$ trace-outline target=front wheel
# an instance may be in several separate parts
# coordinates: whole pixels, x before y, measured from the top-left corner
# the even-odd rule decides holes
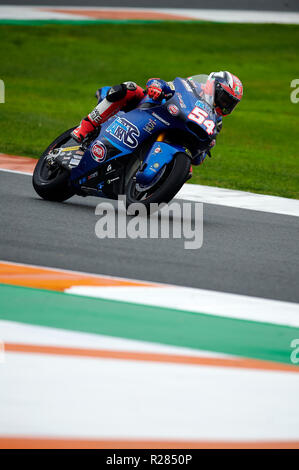
[[[127,206],[133,203],[139,202],[145,205],[148,211],[150,210],[150,204],[155,203],[168,203],[176,195],[188,178],[190,170],[190,158],[185,153],[179,152],[174,157],[172,161],[164,168],[160,178],[157,182],[148,188],[144,188],[136,183],[136,178],[131,178],[126,189],[126,196]]]
[[[73,129],[69,129],[54,140],[43,153],[37,163],[33,175],[33,187],[39,196],[46,200],[62,202],[73,196],[75,192],[69,183],[69,172],[58,164],[51,156],[52,151],[62,146],[71,140],[70,134]]]

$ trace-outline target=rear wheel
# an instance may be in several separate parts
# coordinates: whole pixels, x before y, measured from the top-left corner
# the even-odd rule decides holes
[[[126,189],[126,197],[127,205],[138,202],[143,203],[149,212],[151,202],[152,203],[168,203],[178,192],[189,177],[190,165],[190,158],[185,154],[179,151],[175,156],[171,162],[162,169],[162,173],[160,174],[160,178],[149,187],[143,187],[137,184],[135,178],[131,178]]]
[[[69,181],[69,172],[63,168],[55,161],[55,156],[51,154],[55,149],[60,147],[71,140],[70,134],[73,129],[69,129],[54,140],[43,153],[37,163],[33,175],[33,186],[38,195],[44,199],[48,200],[61,202],[66,200],[73,196],[76,192],[71,187]]]

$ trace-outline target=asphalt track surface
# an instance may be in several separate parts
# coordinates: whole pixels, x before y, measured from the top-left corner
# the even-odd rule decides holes
[[[0,221],[0,259],[10,261],[110,275],[214,290],[287,301],[299,302],[298,276],[299,270],[298,244],[299,218],[290,216],[204,204],[203,246],[197,250],[185,250],[183,239],[98,239],[95,234],[95,225],[100,217],[95,215],[95,205],[105,200],[92,197],[74,197],[64,203],[55,203],[42,200],[34,192],[30,176],[0,171]]]
[[[217,9],[255,10],[266,11],[299,11],[299,4],[298,0],[227,0],[224,2],[221,0],[184,0],[183,5],[181,0],[122,0],[85,0],[84,2],[81,0],[26,0],[1,0],[0,4],[7,5],[15,5],[66,6],[79,6],[86,7],[90,6],[105,7],[124,7],[165,8],[194,8]]]

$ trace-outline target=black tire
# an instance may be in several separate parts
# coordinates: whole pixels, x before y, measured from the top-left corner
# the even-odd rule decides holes
[[[155,203],[168,203],[177,193],[188,179],[190,169],[191,159],[185,154],[179,151],[175,156],[171,163],[167,167],[161,179],[147,192],[141,193],[143,192],[136,193],[136,184],[134,179],[132,177],[126,188],[126,201],[128,206],[132,203],[140,202],[144,204],[149,212],[150,210],[150,204]]]
[[[70,134],[73,128],[63,133],[52,142],[43,153],[38,161],[34,170],[32,182],[35,190],[39,196],[46,200],[61,202],[66,200],[73,196],[76,192],[70,187],[69,180],[69,172],[65,169],[57,165],[54,169],[50,172],[46,162],[46,158],[50,151],[61,146],[71,139]]]

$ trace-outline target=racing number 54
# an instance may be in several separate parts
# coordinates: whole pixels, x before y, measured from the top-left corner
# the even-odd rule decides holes
[[[191,112],[188,116],[189,119],[194,121],[198,124],[203,124],[206,128],[208,134],[213,134],[215,126],[215,124],[212,120],[206,119],[208,117],[208,113],[199,107],[197,105]]]

